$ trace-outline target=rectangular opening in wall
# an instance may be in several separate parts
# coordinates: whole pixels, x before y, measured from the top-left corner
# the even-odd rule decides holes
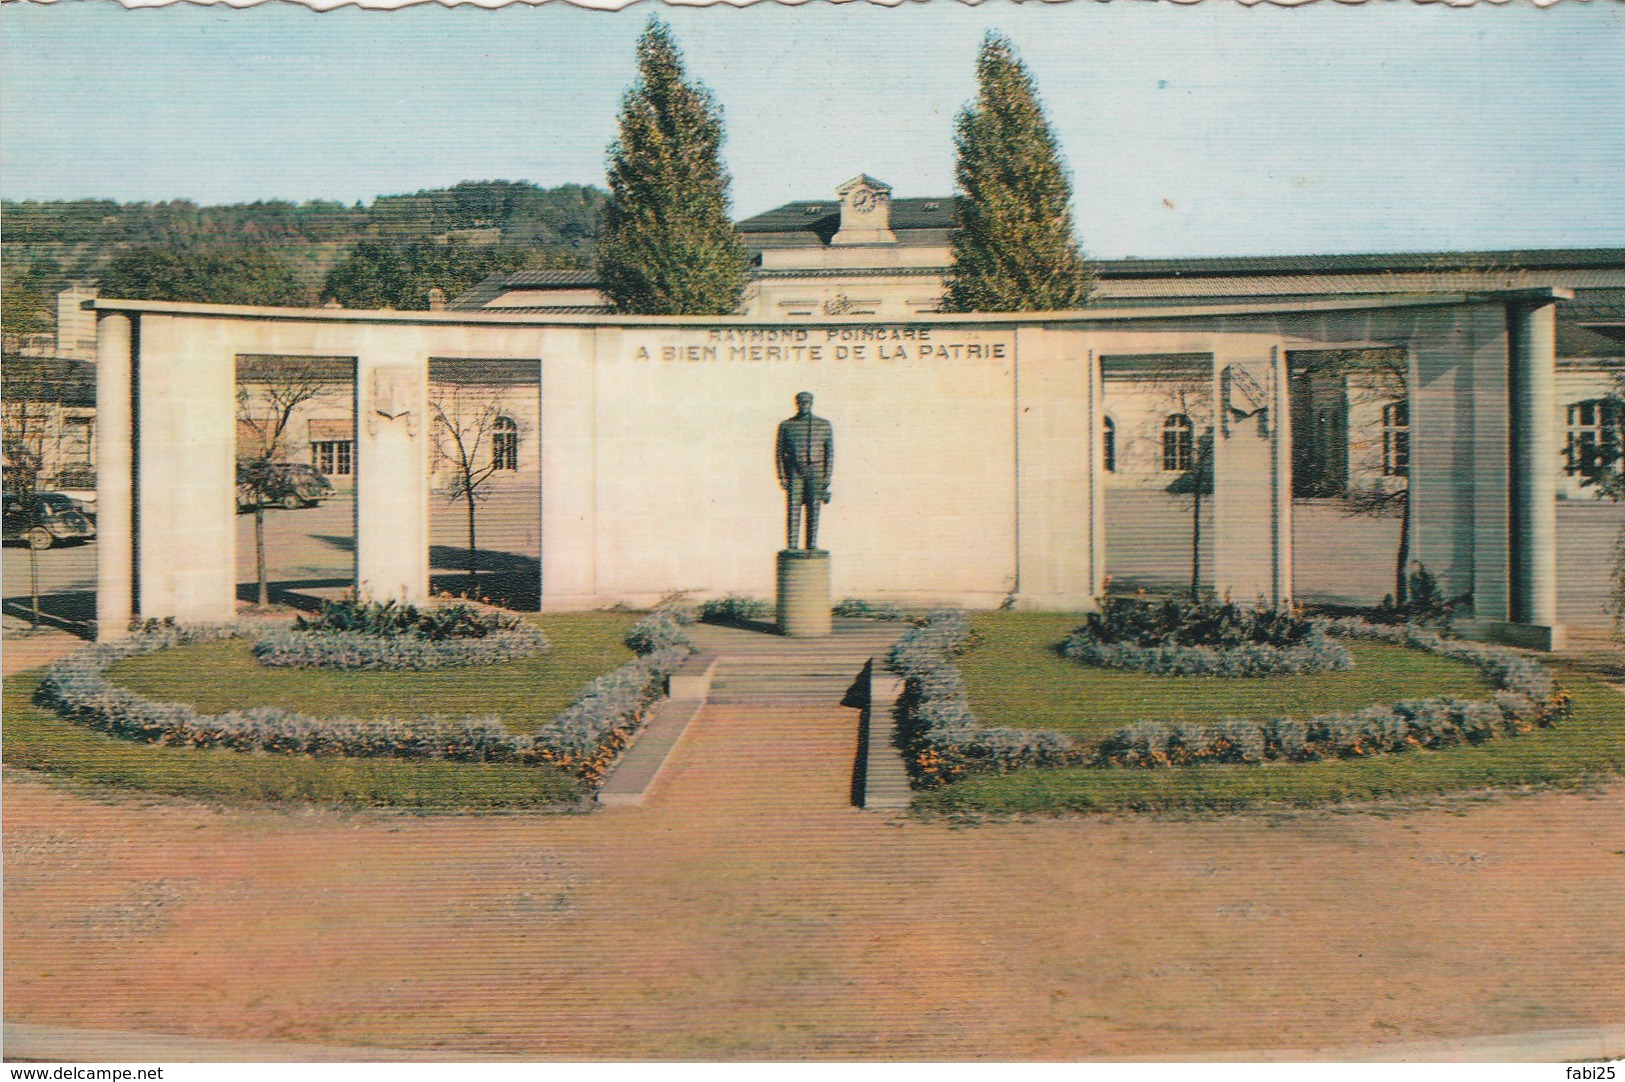
[[[542,488],[540,442],[540,363],[539,359],[436,358],[429,361],[430,483],[429,531],[431,588],[434,592],[481,598],[514,610],[533,611],[540,608],[540,540]]]
[[[1292,440],[1293,552],[1295,592],[1301,599],[1331,605],[1370,606],[1396,591],[1400,565],[1409,559],[1405,536],[1409,454],[1408,359],[1403,349],[1360,348],[1356,349],[1289,351],[1287,357],[1289,407]]]
[[[355,581],[355,359],[351,357],[243,354],[236,357],[236,577],[239,602],[314,608],[324,599],[336,599],[352,589]]]
[[[1213,587],[1212,404],[1213,360],[1206,352],[1102,355],[1101,461],[1105,467],[1105,567],[1112,594],[1186,595],[1211,593]]]

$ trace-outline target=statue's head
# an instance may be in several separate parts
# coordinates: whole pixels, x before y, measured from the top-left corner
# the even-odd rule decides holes
[[[795,396],[795,400],[798,412],[805,413],[810,411],[814,398],[813,393],[804,391],[799,393]]]

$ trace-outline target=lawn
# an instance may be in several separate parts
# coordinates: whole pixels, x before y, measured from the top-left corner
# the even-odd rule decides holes
[[[436,810],[484,810],[573,807],[586,795],[581,782],[559,770],[513,765],[245,754],[221,750],[202,750],[129,742],[77,726],[32,703],[31,696],[38,683],[38,671],[8,677],[4,683],[4,727],[0,737],[0,756],[8,767],[37,770],[78,783],[228,803],[307,802]]]
[[[1084,620],[1081,614],[1026,614],[993,611],[971,618],[978,644],[956,661],[966,682],[972,710],[983,726],[1060,730],[1090,743],[1136,720],[1197,721],[1228,717],[1263,719],[1357,709],[1374,703],[1441,695],[1486,699],[1491,691],[1475,667],[1403,647],[1367,642],[1348,642],[1356,667],[1348,672],[1250,678],[1215,678],[1156,676],[1090,666],[1062,657],[1053,648]]]
[[[184,703],[210,714],[260,705],[280,706],[318,717],[395,718],[425,715],[499,717],[510,732],[530,732],[569,706],[584,683],[634,658],[621,639],[637,614],[607,613],[542,614],[531,618],[548,638],[552,649],[536,657],[495,665],[412,672],[349,672],[319,669],[274,669],[259,665],[252,656],[250,641],[242,639],[170,649],[121,662],[108,671],[108,679],[151,698]]]
[[[1150,770],[1073,768],[1039,769],[972,778],[914,796],[916,809],[955,813],[1039,813],[1177,809],[1236,809],[1276,805],[1304,806],[1351,801],[1380,801],[1497,788],[1580,784],[1625,772],[1625,696],[1579,671],[1558,668],[1556,673],[1573,695],[1573,716],[1553,728],[1473,746],[1318,762],[1204,766]],[[1089,739],[1136,718],[1168,720],[1326,711],[1431,694],[1484,698],[1488,691],[1475,669],[1402,648],[1354,642],[1357,670],[1347,674],[1241,680],[1154,677],[1090,669],[1051,653],[1049,647],[1080,621],[1077,616],[994,613],[972,619],[981,642],[959,660],[978,719],[985,725],[1058,728]]]
[[[4,682],[3,760],[8,766],[42,771],[77,782],[232,803],[297,801],[434,810],[484,810],[577,807],[587,790],[576,778],[555,769],[514,765],[246,754],[135,743],[100,734],[64,720],[32,703],[38,672],[17,674]],[[188,703],[209,713],[255,705],[280,705],[320,716],[500,715],[510,727],[524,732],[564,709],[584,683],[633,657],[620,641],[636,614],[588,613],[532,616],[553,644],[547,655],[502,665],[418,673],[346,673],[321,670],[270,670],[255,664],[245,640],[171,649],[121,663],[109,671],[110,678],[147,696]]]

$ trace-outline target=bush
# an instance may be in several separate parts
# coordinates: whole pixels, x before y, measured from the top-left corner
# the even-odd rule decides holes
[[[1158,767],[1210,762],[1302,761],[1353,757],[1482,742],[1555,724],[1569,715],[1569,697],[1537,661],[1490,647],[1453,641],[1419,628],[1376,625],[1352,618],[1320,623],[1323,633],[1379,640],[1404,645],[1475,665],[1497,690],[1490,701],[1440,697],[1369,706],[1356,711],[1317,715],[1305,721],[1282,717],[1263,722],[1229,719],[1207,726],[1173,726],[1151,722],[1133,723],[1099,743],[1092,765],[1106,767]]]
[[[547,650],[549,644],[539,630],[512,614],[487,611],[463,603],[421,609],[408,603],[347,601],[324,601],[315,618],[296,617],[293,626],[258,633],[252,653],[261,664],[271,667],[325,668],[355,671],[382,670],[420,671],[445,667],[494,664],[529,657]]]
[[[1456,610],[1470,603],[1472,594],[1468,593],[1454,598],[1446,598],[1439,589],[1436,577],[1419,563],[1406,579],[1406,601],[1402,604],[1397,603],[1392,595],[1386,595],[1372,615],[1372,621],[1384,624],[1402,624],[1435,625],[1446,628]]]
[[[1173,600],[1146,602],[1131,598],[1106,599],[1100,612],[1089,614],[1079,633],[1104,643],[1130,643],[1147,648],[1167,645],[1233,648],[1253,644],[1283,648],[1301,644],[1312,636],[1314,624],[1287,611],[1265,605],[1241,606],[1231,602]]]
[[[1341,644],[1331,641],[1311,622],[1286,611],[1266,606],[1244,607],[1227,602],[1171,600],[1154,604],[1118,597],[1106,601],[1101,611],[1093,614],[1060,645],[1063,655],[1086,664],[1144,672],[1157,675],[1247,677],[1344,671],[1353,667],[1353,658]]]
[[[105,670],[115,662],[170,647],[233,638],[240,632],[234,625],[148,624],[144,630],[117,642],[87,646],[47,667],[35,699],[70,720],[119,737],[161,744],[315,756],[382,757],[556,766],[596,785],[641,722],[646,706],[663,694],[666,680],[692,648],[675,643],[650,652],[588,683],[569,707],[531,736],[508,734],[496,719],[427,717],[393,720],[317,719],[279,707],[260,707],[207,716],[184,704],[155,702],[106,680]]]
[[[419,671],[445,667],[495,664],[533,656],[548,649],[547,640],[537,628],[518,620],[515,625],[474,638],[436,640],[407,634],[382,637],[359,631],[314,632],[306,630],[276,629],[258,633],[252,650],[258,663],[272,667],[325,668],[356,671],[377,670]]]
[[[313,618],[297,616],[293,627],[294,632],[363,634],[379,638],[411,637],[436,642],[458,639],[477,639],[527,626],[516,615],[480,609],[464,603],[422,608],[392,600],[381,602],[347,599],[339,601],[322,601],[319,613]]]
[[[871,602],[856,598],[847,598],[839,601],[833,606],[832,613],[836,617],[855,618],[864,618],[882,621],[901,621],[907,618],[900,608],[889,602]]]
[[[683,610],[668,608],[658,608],[629,628],[624,640],[627,647],[640,654],[651,654],[674,648],[684,648],[687,652],[694,649],[693,641],[684,629],[684,625],[693,621],[692,615]]]
[[[731,594],[721,598],[708,600],[700,604],[700,619],[713,623],[731,623],[757,621],[772,618],[775,612],[773,604],[767,600],[746,595]]]
[[[969,706],[962,677],[950,659],[972,645],[973,637],[967,617],[954,609],[934,612],[897,640],[890,655],[890,667],[904,677],[905,687],[898,738],[917,787],[939,786],[971,773],[1004,772],[1027,767],[1061,765],[1078,761],[1078,752],[1070,736],[1049,730],[986,729],[979,726]]]

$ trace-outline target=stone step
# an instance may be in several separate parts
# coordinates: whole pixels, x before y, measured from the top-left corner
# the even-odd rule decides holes
[[[832,707],[839,706],[846,698],[843,691],[790,691],[779,693],[729,693],[724,691],[712,694],[708,701],[718,703],[741,705],[760,704],[766,706],[775,706],[793,702],[827,704]]]
[[[786,673],[737,674],[722,668],[712,679],[712,687],[746,687],[770,689],[780,687],[802,686],[807,687],[834,687],[839,685],[850,686],[857,678],[858,673],[845,673],[837,675],[809,675]]]
[[[813,682],[817,684],[836,684],[845,680],[849,684],[864,673],[861,664],[855,668],[839,669],[833,673],[809,673],[804,669],[754,669],[742,672],[729,666],[719,666],[714,680],[730,684],[767,684],[774,681],[786,681]]]
[[[844,683],[837,685],[781,686],[714,686],[707,697],[712,701],[754,701],[773,702],[788,698],[809,698],[839,702],[846,697],[850,684]]]

